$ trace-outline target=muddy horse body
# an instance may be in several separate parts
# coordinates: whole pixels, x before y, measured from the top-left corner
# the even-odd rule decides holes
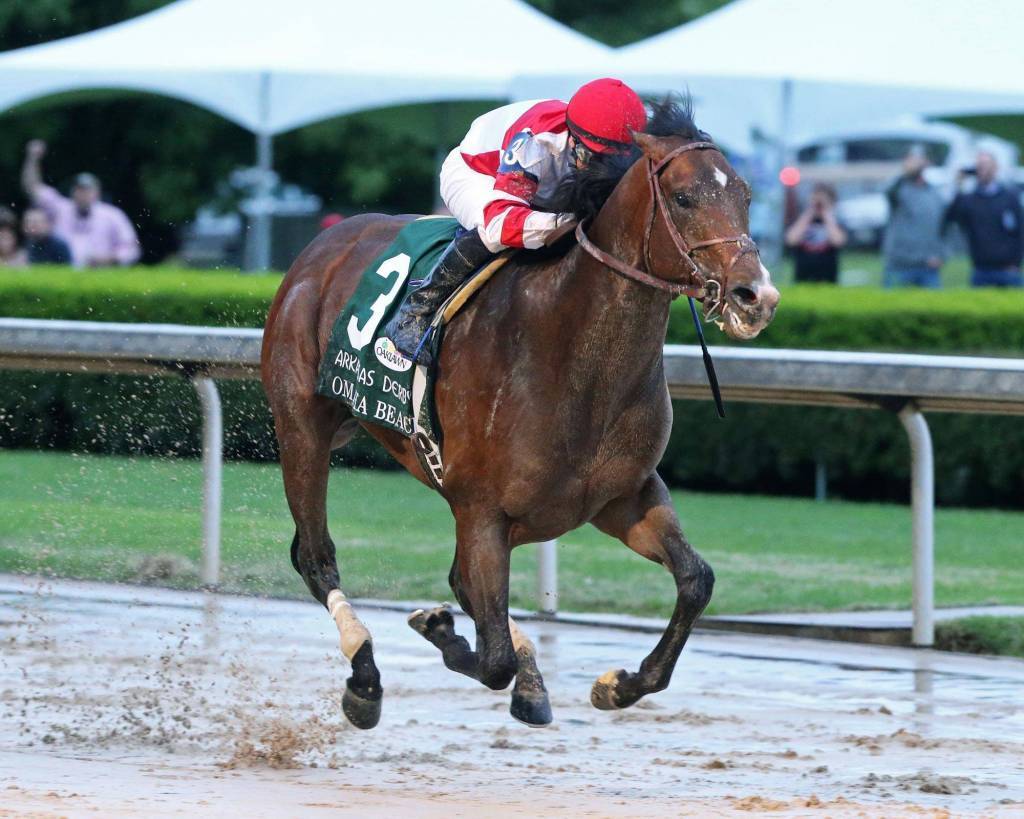
[[[610,671],[595,682],[591,701],[599,708],[622,708],[666,686],[692,625],[711,597],[714,573],[685,539],[668,493],[655,471],[668,439],[673,416],[661,360],[672,295],[616,273],[577,245],[560,257],[514,258],[478,293],[448,327],[439,362],[436,402],[443,433],[444,494],[456,520],[456,549],[449,580],[458,601],[477,626],[476,649],[455,633],[453,617],[444,609],[414,613],[409,623],[440,649],[446,665],[499,690],[514,681],[512,715],[534,725],[550,721],[550,710],[531,644],[508,616],[509,559],[515,545],[556,538],[588,521],[670,572],[677,587],[677,602],[665,634],[637,672]],[[263,352],[263,381],[275,419],[288,501],[297,526],[291,559],[315,597],[332,611],[353,669],[345,694],[345,712],[355,724],[371,728],[379,717],[381,689],[368,634],[341,593],[334,547],[325,525],[329,451],[346,443],[361,423],[409,472],[428,485],[409,440],[393,431],[353,419],[343,404],[315,394],[318,369],[333,324],[369,263],[384,250],[410,218],[369,215],[352,218],[319,236],[296,261],[281,286],[267,320]],[[644,234],[651,219],[649,167],[687,140],[636,136],[645,157],[628,169],[586,232],[594,244],[636,268],[659,260],[653,274],[667,281],[685,281],[690,274],[665,230],[653,229],[647,249]],[[674,203],[670,219],[683,234],[698,240],[747,230],[747,189],[718,151],[696,151],[673,158],[656,182]],[[754,334],[770,320],[779,296],[755,253],[738,260],[733,248],[709,246],[700,261],[704,272],[729,271],[730,325],[744,338]],[[682,190],[697,206],[682,203]]]

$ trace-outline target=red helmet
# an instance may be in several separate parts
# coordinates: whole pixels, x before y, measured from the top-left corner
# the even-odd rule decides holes
[[[583,85],[573,96],[568,104],[566,115],[568,128],[571,134],[588,148],[597,153],[615,153],[627,151],[633,142],[632,133],[643,129],[646,123],[646,111],[640,98],[632,89],[620,80],[611,78],[601,78]]]

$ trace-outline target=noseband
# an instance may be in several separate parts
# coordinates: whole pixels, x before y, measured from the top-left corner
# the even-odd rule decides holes
[[[659,181],[660,175],[670,162],[685,152],[696,150],[719,150],[715,144],[707,141],[698,141],[683,145],[670,152],[658,162],[647,156],[648,175],[652,204],[643,244],[643,262],[647,270],[651,270],[650,243],[654,225],[660,213],[668,234],[680,255],[691,267],[690,276],[693,284],[684,284],[666,280],[634,267],[600,249],[588,239],[582,222],[577,226],[575,234],[580,246],[603,264],[624,276],[645,285],[671,293],[674,298],[682,295],[703,300],[705,304],[705,315],[710,318],[717,314],[723,305],[729,275],[738,260],[747,253],[757,253],[756,245],[747,234],[706,240],[689,244],[679,232],[671,218],[668,205]],[[695,251],[723,244],[737,244],[737,250],[719,279],[704,274],[690,255]]]

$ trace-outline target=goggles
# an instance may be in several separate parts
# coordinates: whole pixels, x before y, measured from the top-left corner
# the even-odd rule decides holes
[[[573,157],[578,165],[583,166],[588,166],[595,152],[588,147],[575,135],[573,135],[574,144],[572,150]]]

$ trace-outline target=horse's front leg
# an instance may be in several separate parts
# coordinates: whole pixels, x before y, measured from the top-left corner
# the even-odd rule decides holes
[[[510,616],[509,625],[516,654],[517,670],[510,706],[510,714],[520,722],[532,726],[542,726],[550,724],[553,718],[548,694],[536,661],[536,650],[534,645]]]
[[[453,568],[452,586],[464,609],[474,621],[476,632],[476,651],[472,650],[465,638],[456,634],[451,612],[444,607],[428,611],[419,610],[410,616],[409,625],[440,649],[446,667],[472,677],[495,691],[507,688],[517,673],[517,658],[508,619],[508,594],[510,563],[507,521],[500,514],[479,512],[472,509],[456,509],[456,564]]]
[[[551,705],[541,672],[537,666],[537,650],[532,642],[521,630],[515,620],[509,617],[509,628],[516,661],[515,685],[512,690],[512,701],[508,711],[520,722],[532,726],[549,725],[551,721]],[[430,611],[418,610],[409,618],[409,625],[440,649],[446,665],[452,669],[475,679],[478,667],[477,653],[471,650],[465,639],[455,633],[455,618],[448,606],[440,606]],[[463,609],[470,617],[474,616],[473,603],[463,586],[458,553],[449,576],[449,585]]]
[[[592,705],[604,710],[628,707],[647,694],[663,690],[668,686],[676,663],[695,622],[710,600],[714,582],[714,572],[685,539],[668,491],[659,476],[654,472],[636,495],[615,500],[606,506],[591,522],[601,530],[618,538],[637,553],[666,567],[672,575],[677,587],[677,602],[666,630],[654,649],[644,660],[636,673],[619,670],[607,672],[596,681],[591,692]]]

